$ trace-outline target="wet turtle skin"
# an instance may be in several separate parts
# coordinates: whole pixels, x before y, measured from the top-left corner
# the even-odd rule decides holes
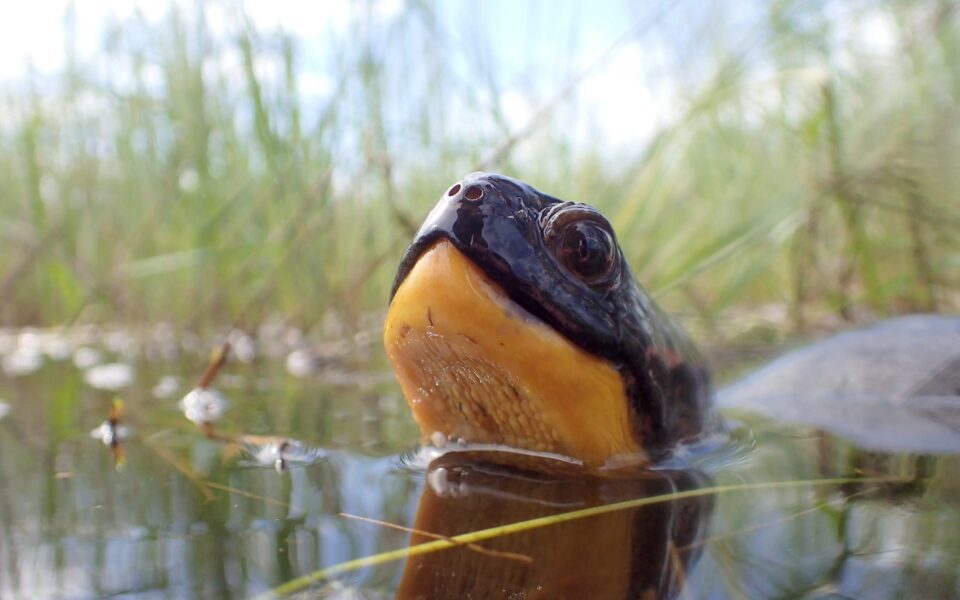
[[[392,300],[424,255],[441,240],[450,243],[518,305],[582,350],[609,363],[621,377],[633,437],[651,462],[666,457],[678,443],[691,441],[722,426],[715,414],[709,373],[703,359],[686,335],[663,314],[634,278],[608,221],[590,206],[549,196],[522,182],[497,174],[471,173],[449,188],[429,215],[403,257],[391,293]],[[877,449],[928,451],[956,451],[960,441],[960,318],[915,315],[813,345],[784,358],[718,394],[720,407],[742,408],[781,419],[823,427]],[[407,394],[412,406],[420,400]],[[420,387],[445,385],[435,381]]]
[[[440,239],[447,240],[505,290],[511,300],[589,353],[609,361],[623,378],[634,436],[653,460],[666,455],[677,442],[694,439],[717,424],[712,411],[710,378],[702,357],[684,333],[672,324],[637,283],[617,243],[613,229],[603,216],[589,205],[559,200],[519,181],[497,174],[471,173],[451,187],[430,214],[402,258],[391,295],[391,300],[423,253]]]

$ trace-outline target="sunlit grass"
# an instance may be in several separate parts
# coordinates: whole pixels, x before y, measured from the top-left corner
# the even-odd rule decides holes
[[[954,9],[932,3],[845,4],[847,20],[879,15],[893,25],[898,50],[879,57],[828,40],[836,24],[823,7],[794,3],[765,4],[750,31],[704,38],[701,48],[678,48],[698,61],[690,70],[706,74],[695,81],[678,71],[679,117],[649,140],[613,157],[601,141],[586,147],[567,134],[566,121],[585,111],[574,94],[539,99],[551,107],[530,131],[505,121],[498,96],[505,84],[483,62],[493,38],[480,19],[472,26],[470,50],[439,41],[449,34],[432,4],[411,3],[389,22],[366,23],[361,9],[346,35],[333,39],[327,65],[304,65],[295,39],[282,32],[258,32],[240,13],[226,23],[227,35],[211,34],[207,9],[173,10],[160,25],[136,18],[116,28],[93,65],[73,62],[54,78],[27,78],[0,102],[0,323],[9,325],[171,321],[198,330],[254,326],[276,314],[314,332],[356,329],[384,305],[398,257],[423,215],[444,189],[514,136],[518,139],[488,167],[527,180],[551,194],[593,203],[610,216],[641,282],[669,309],[696,319],[708,332],[759,306],[781,306],[782,326],[801,328],[830,314],[846,319],[919,310],[957,310],[960,273],[960,204],[955,191],[960,183],[960,31]],[[305,75],[320,69],[335,91],[320,100],[300,90]],[[589,87],[591,79],[555,73],[559,93],[565,80]],[[481,81],[462,82],[463,64],[485,75]]]

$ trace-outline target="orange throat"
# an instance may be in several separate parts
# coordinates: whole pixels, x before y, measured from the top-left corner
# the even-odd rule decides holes
[[[404,394],[426,440],[439,433],[447,438],[466,442],[500,444],[525,450],[557,453],[599,466],[618,457],[640,458],[644,452],[634,437],[623,379],[607,361],[587,353],[509,299],[505,291],[445,239],[425,251],[395,293],[386,319],[384,343]]]

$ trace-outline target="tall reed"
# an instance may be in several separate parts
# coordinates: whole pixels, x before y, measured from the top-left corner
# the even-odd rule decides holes
[[[304,39],[288,32],[262,30],[242,12],[211,3],[171,9],[162,23],[136,15],[110,29],[98,54],[86,62],[68,58],[57,75],[30,74],[8,88],[0,106],[0,323],[7,325],[172,321],[199,330],[254,326],[275,315],[308,328],[347,331],[374,323],[367,316],[383,308],[399,253],[436,197],[465,172],[484,163],[560,196],[591,202],[609,215],[641,280],[668,308],[697,318],[710,331],[761,306],[777,308],[785,326],[803,327],[832,314],[846,319],[916,310],[956,310],[960,304],[960,200],[960,28],[953,3],[903,2],[818,5],[781,1],[740,13],[730,4],[701,17],[690,7],[645,15],[593,65],[578,71],[574,51],[556,62],[527,64],[538,80],[525,86],[506,76],[494,12],[480,3],[476,20],[461,25],[441,3],[409,3],[397,14],[378,16],[376,2],[355,4],[348,26],[325,30],[322,61],[303,51]],[[669,54],[678,109],[652,137],[626,150],[573,133],[593,117],[584,95],[596,71],[633,44],[664,43],[683,26],[691,35]],[[869,35],[844,22],[882,23],[894,47],[877,53],[862,47]],[[534,105],[533,123],[516,123],[504,108],[509,93]],[[531,38],[554,33],[530,21]],[[579,39],[575,10],[570,19],[571,40]],[[732,17],[754,15],[748,27]]]

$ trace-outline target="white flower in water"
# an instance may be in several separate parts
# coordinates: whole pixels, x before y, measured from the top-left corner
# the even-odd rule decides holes
[[[295,377],[304,377],[312,373],[315,369],[315,365],[310,353],[304,350],[295,350],[287,356],[285,363],[287,371]]]
[[[326,458],[326,453],[321,449],[309,446],[297,440],[274,438],[258,443],[248,443],[245,448],[252,458],[260,465],[271,466],[281,473],[293,465],[302,465],[315,463]]]
[[[2,363],[3,371],[10,376],[25,375],[31,373],[40,369],[43,364],[43,355],[39,348],[32,346],[20,346],[10,354],[4,357]]]
[[[240,331],[236,331],[231,334],[231,348],[233,353],[240,362],[245,363],[251,363],[256,357],[256,342],[248,335]]]
[[[42,347],[45,354],[53,360],[58,361],[66,360],[71,356],[73,351],[69,340],[62,336],[57,334],[51,334],[44,339]]]
[[[121,424],[112,424],[108,421],[106,421],[90,432],[91,437],[101,440],[106,446],[111,446],[130,437],[131,429]]]
[[[11,331],[0,329],[0,355],[6,354],[14,351],[17,346],[17,336]]]
[[[101,353],[93,348],[85,347],[80,347],[74,352],[73,361],[75,366],[80,369],[84,370],[88,369],[101,362],[102,358]]]
[[[109,351],[113,352],[125,357],[132,357],[136,355],[137,345],[136,339],[128,332],[119,330],[108,333],[103,338],[104,344]]]
[[[217,421],[222,417],[229,405],[227,400],[218,390],[194,388],[180,401],[179,406],[186,417],[191,421],[198,424],[211,423]]]
[[[166,398],[171,396],[177,392],[180,386],[180,383],[177,377],[167,375],[162,377],[156,385],[152,389],[153,396],[157,398]]]
[[[200,180],[198,172],[194,169],[190,168],[186,168],[181,172],[178,180],[178,184],[181,190],[186,193],[191,193],[195,191],[199,188]]]
[[[42,345],[42,335],[38,331],[27,329],[20,332],[17,337],[18,347],[23,348],[40,349]]]
[[[111,390],[118,390],[128,386],[134,381],[134,371],[133,367],[125,363],[109,363],[92,367],[86,371],[85,378],[87,384],[98,389]]]

